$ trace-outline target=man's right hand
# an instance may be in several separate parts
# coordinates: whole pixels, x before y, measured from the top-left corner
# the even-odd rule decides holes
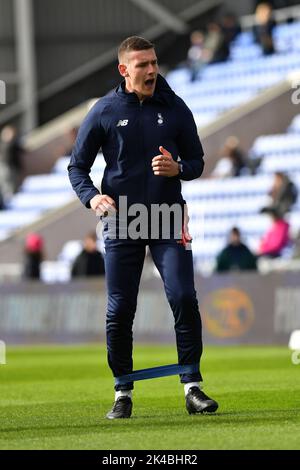
[[[95,196],[90,200],[90,205],[93,210],[95,211],[97,216],[106,216],[109,214],[114,214],[116,211],[116,206],[115,202],[112,198],[107,195],[101,195],[99,194]]]

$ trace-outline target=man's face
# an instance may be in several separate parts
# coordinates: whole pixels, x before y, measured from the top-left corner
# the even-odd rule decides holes
[[[119,71],[122,76],[125,77],[126,85],[127,92],[135,92],[140,99],[152,96],[154,92],[158,73],[158,69],[157,58],[154,49],[146,49],[148,50],[126,52],[122,58],[122,63],[119,64]]]
[[[96,251],[97,249],[97,242],[96,242],[93,237],[87,236],[84,241],[84,248],[87,252],[92,253]]]
[[[241,239],[240,234],[239,234],[234,231],[230,233],[230,244],[236,246],[240,245],[241,241]]]

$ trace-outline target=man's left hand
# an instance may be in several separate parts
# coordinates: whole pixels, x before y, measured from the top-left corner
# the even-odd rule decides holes
[[[155,176],[160,176],[173,177],[179,175],[179,166],[178,162],[174,161],[170,152],[165,149],[164,147],[160,146],[158,150],[162,153],[153,158],[152,163],[152,168]]]

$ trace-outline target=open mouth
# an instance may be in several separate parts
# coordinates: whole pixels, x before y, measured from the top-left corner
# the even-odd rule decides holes
[[[145,85],[150,88],[151,87],[153,87],[155,82],[155,80],[153,77],[152,79],[148,79],[145,81]]]

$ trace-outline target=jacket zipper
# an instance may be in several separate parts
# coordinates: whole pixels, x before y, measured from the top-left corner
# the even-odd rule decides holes
[[[143,114],[143,110],[144,106],[143,102],[139,102],[140,110],[140,126],[141,152],[142,157],[144,160],[144,195],[143,199],[146,206],[147,206],[148,202],[148,188],[147,173],[148,171],[146,157],[146,153],[144,147],[144,139]]]

